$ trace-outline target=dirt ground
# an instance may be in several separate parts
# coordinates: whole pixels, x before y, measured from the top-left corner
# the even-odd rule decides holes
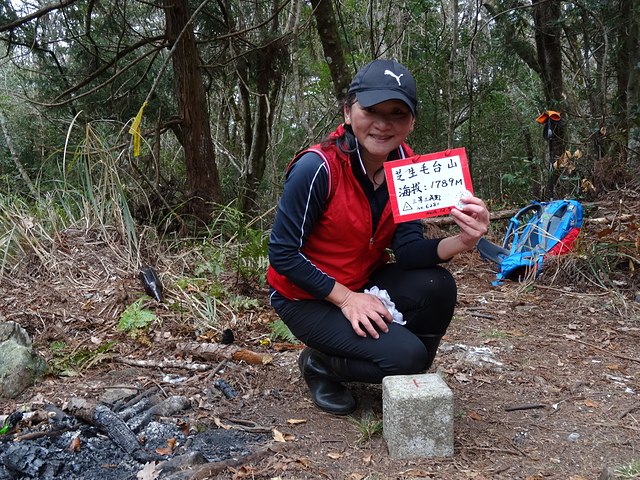
[[[132,387],[139,391],[157,384],[168,395],[186,395],[192,402],[187,421],[201,425],[252,425],[262,427],[274,435],[271,450],[209,478],[377,480],[381,479],[606,479],[602,471],[628,465],[640,459],[640,304],[636,273],[623,272],[614,281],[620,290],[603,289],[584,279],[551,271],[537,281],[493,286],[494,274],[476,253],[464,255],[447,265],[459,283],[458,307],[432,371],[438,370],[454,393],[455,406],[455,454],[449,458],[401,460],[390,459],[384,439],[378,434],[366,440],[358,429],[369,419],[382,419],[381,386],[353,385],[359,408],[350,417],[338,417],[319,411],[310,400],[296,365],[297,347],[268,343],[269,325],[276,317],[266,304],[266,290],[254,293],[265,306],[251,310],[227,327],[235,333],[235,345],[270,356],[271,360],[262,366],[228,360],[212,377],[212,371],[130,366],[114,357],[147,360],[151,366],[167,358],[186,362],[199,359],[181,356],[175,345],[187,341],[213,341],[217,338],[196,337],[188,322],[165,307],[149,302],[148,308],[156,308],[162,320],[151,327],[147,341],[134,340],[117,329],[118,315],[143,292],[136,275],[110,263],[109,249],[79,234],[67,240],[66,252],[79,276],[43,277],[35,264],[25,263],[22,270],[0,281],[0,320],[18,321],[31,334],[36,349],[51,362],[53,342],[62,342],[72,351],[90,350],[108,341],[116,342],[110,354],[96,356],[72,376],[48,375],[17,399],[0,404],[0,415],[12,412],[19,405],[37,407],[50,402],[62,408],[71,397],[97,398],[113,387]],[[239,395],[230,401],[211,387],[214,378],[224,379]],[[609,224],[585,227],[583,235],[599,236]],[[96,278],[94,285],[76,280],[83,275]]]

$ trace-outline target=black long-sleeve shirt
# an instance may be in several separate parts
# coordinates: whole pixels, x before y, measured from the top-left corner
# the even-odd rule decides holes
[[[293,164],[287,175],[269,241],[269,260],[275,270],[317,298],[322,299],[329,295],[335,284],[335,280],[320,270],[306,258],[301,249],[310,234],[317,219],[321,217],[326,206],[329,176],[323,159],[317,153],[307,152]],[[399,266],[406,269],[430,267],[442,262],[437,253],[437,246],[441,239],[424,239],[423,227],[419,219],[398,224],[390,247]],[[390,199],[386,185],[375,190],[359,161],[352,156],[352,165],[353,171],[369,201],[372,214],[374,232],[384,208]]]

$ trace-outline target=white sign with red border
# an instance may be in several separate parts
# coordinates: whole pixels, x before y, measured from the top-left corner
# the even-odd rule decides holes
[[[395,223],[417,219],[448,214],[453,208],[461,206],[460,201],[461,197],[474,194],[465,148],[457,148],[435,153],[415,156],[398,160],[385,162],[384,166]]]

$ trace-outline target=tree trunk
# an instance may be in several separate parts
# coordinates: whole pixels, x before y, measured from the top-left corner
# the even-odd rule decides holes
[[[18,154],[14,147],[12,139],[10,136],[9,131],[6,125],[6,119],[4,113],[0,111],[0,126],[3,132],[7,146],[9,150],[12,159],[18,171],[22,177],[26,185],[34,198],[34,199],[38,199],[40,196],[38,192],[21,162]]]
[[[629,19],[631,23],[629,30],[630,39],[629,43],[630,51],[630,63],[629,67],[630,71],[629,77],[627,103],[627,113],[629,117],[629,132],[627,144],[630,154],[627,159],[629,166],[635,174],[640,173],[640,107],[640,62],[640,0],[634,0],[630,14]]]
[[[265,35],[262,40],[263,46],[258,48],[245,58],[238,60],[236,70],[241,78],[239,91],[243,108],[243,114],[245,126],[244,139],[246,165],[237,198],[237,209],[244,213],[250,213],[260,208],[256,203],[257,191],[263,179],[266,166],[266,157],[272,130],[274,117],[284,77],[289,69],[288,58],[288,49],[285,36],[275,40],[270,40],[269,36]]]
[[[639,145],[640,116],[638,112],[638,103],[640,99],[640,65],[640,46],[639,19],[633,15],[640,15],[640,0],[620,0],[618,6],[620,18],[617,29],[617,46],[615,64],[617,84],[617,94],[614,104],[615,111],[617,115],[618,124],[616,129],[625,138],[614,147],[617,151],[609,153],[620,155],[623,162],[628,160],[627,151],[631,152],[631,158],[635,156],[636,162],[638,158],[637,149]]]
[[[181,120],[178,138],[183,146],[189,192],[189,211],[204,224],[209,222],[214,202],[220,202],[222,197],[211,134],[208,106],[200,69],[200,64],[192,28],[188,25],[190,17],[187,0],[164,0],[164,8],[166,23],[166,37],[170,43],[179,42],[172,58],[176,93]]]
[[[352,76],[346,65],[343,46],[340,37],[332,0],[311,0],[318,33],[322,44],[324,57],[328,64],[330,71],[334,87],[334,95],[338,101],[346,100],[346,94],[348,90]]]
[[[454,109],[455,75],[455,65],[457,60],[458,40],[458,17],[459,11],[458,4],[458,0],[452,0],[450,16],[451,20],[451,46],[449,54],[447,84],[447,102],[448,110],[447,133],[447,148],[453,148],[456,124]]]
[[[535,40],[537,52],[537,62],[539,66],[547,108],[564,112],[561,37],[560,19],[561,15],[561,0],[533,0],[533,16],[535,28]],[[549,174],[546,194],[546,198],[553,198],[556,184],[559,178],[559,173],[553,166],[555,161],[559,159],[565,151],[566,133],[565,118],[557,124],[552,137],[549,141],[549,163],[548,168]]]

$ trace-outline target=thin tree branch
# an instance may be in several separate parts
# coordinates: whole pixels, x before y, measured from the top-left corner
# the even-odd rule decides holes
[[[39,198],[39,195],[34,185],[23,166],[21,162],[15,149],[7,128],[4,113],[0,110],[0,125],[4,134],[7,146],[8,147],[13,161],[26,184],[34,198]]]
[[[0,26],[0,33],[3,32],[13,30],[18,27],[33,20],[41,17],[52,11],[64,8],[76,2],[78,0],[67,0],[54,4],[48,5],[28,15],[19,18],[7,24]]]
[[[72,94],[95,79],[105,71],[117,63],[121,59],[128,54],[145,45],[159,41],[164,39],[164,36],[157,36],[142,40],[120,51],[108,62],[95,71],[81,82],[59,94],[53,101],[56,102],[68,95]],[[147,57],[151,53],[163,47],[162,45],[139,57],[117,73],[102,85],[109,83],[121,73],[125,71],[133,65],[137,63],[142,59]],[[60,104],[55,103],[48,106],[56,106],[66,104],[66,101]],[[74,96],[74,100],[78,98]],[[81,95],[83,96],[87,94],[86,93]]]
[[[134,66],[148,56],[157,52],[162,47],[158,47],[145,53],[117,72],[111,77],[102,83],[91,89],[79,95],[64,101],[53,103],[42,103],[26,97],[25,99],[31,103],[45,107],[57,107],[66,105],[70,103],[93,93],[112,82],[122,74]],[[81,83],[84,85],[89,82],[85,81]],[[56,100],[60,98],[59,95]]]

